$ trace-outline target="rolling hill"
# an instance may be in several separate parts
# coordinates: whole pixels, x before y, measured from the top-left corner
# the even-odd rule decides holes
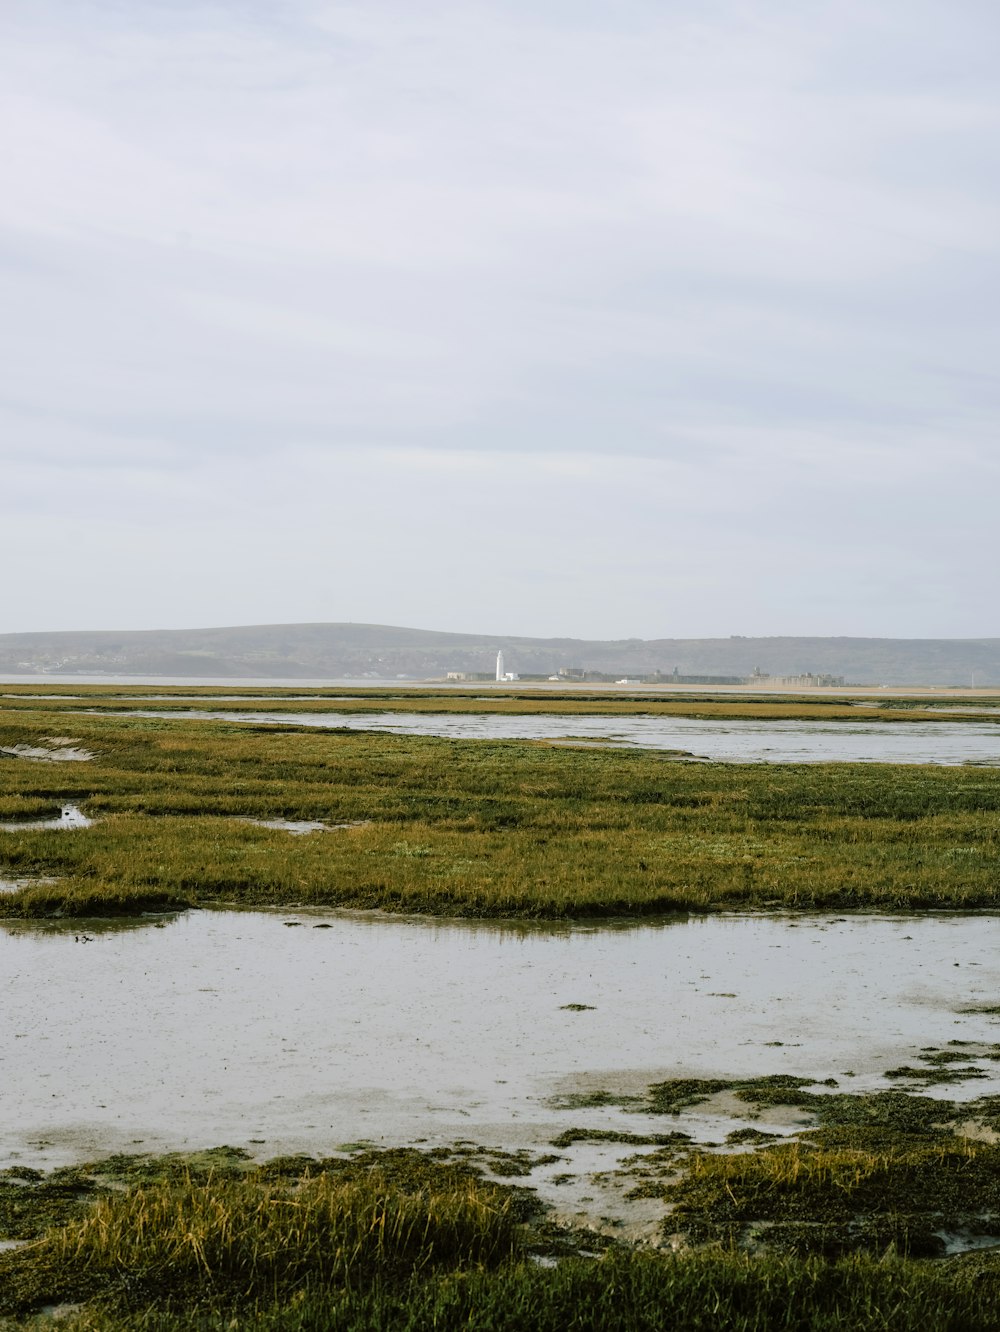
[[[156,676],[288,679],[428,679],[456,672],[492,674],[498,648],[503,650],[507,669],[526,675],[550,675],[563,668],[635,677],[678,672],[682,676],[748,676],[757,668],[769,675],[830,674],[858,684],[1000,685],[1000,639],[908,639],[832,637],[741,637],[698,639],[630,639],[609,641],[452,633],[392,626],[348,623],[315,623],[150,631],[42,632],[0,635],[0,674],[15,679],[22,674]]]

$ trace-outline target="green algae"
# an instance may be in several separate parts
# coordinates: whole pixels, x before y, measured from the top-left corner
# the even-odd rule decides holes
[[[680,1229],[692,1243],[716,1242],[747,1247],[762,1243],[771,1248],[830,1256],[862,1250],[881,1252],[891,1245],[899,1253],[929,1256],[945,1252],[939,1231],[975,1230],[1000,1237],[1000,1148],[953,1137],[948,1141],[899,1135],[892,1141],[883,1132],[876,1141],[852,1135],[820,1133],[746,1153],[695,1155],[681,1180],[664,1184],[663,1195],[673,1208],[664,1224],[672,1230]]]
[[[47,1229],[83,1214],[100,1190],[96,1184],[82,1174],[65,1172],[61,1177],[47,1178],[37,1171],[16,1167],[0,1171],[0,1239],[23,1241],[36,1239]]]
[[[751,1127],[747,1127],[728,1132],[725,1140],[727,1145],[757,1145],[773,1141],[781,1136]]]
[[[645,1110],[678,1116],[725,1090],[759,1111],[783,1106],[806,1112],[814,1123],[781,1140],[754,1128],[734,1130],[727,1138],[728,1151],[712,1150],[710,1144],[691,1145],[687,1152],[652,1153],[621,1172],[635,1181],[627,1197],[661,1197],[670,1207],[662,1227],[665,1238],[680,1233],[687,1244],[717,1243],[759,1250],[831,1256],[862,1251],[934,1256],[944,1253],[943,1233],[995,1234],[1000,1244],[1000,1146],[958,1135],[955,1122],[996,1129],[1000,1124],[1000,1096],[961,1103],[895,1090],[856,1094],[812,1090],[817,1084],[787,1075],[753,1079],[685,1079],[651,1085]],[[936,1062],[937,1051],[926,1050],[930,1068],[916,1073],[954,1070],[949,1058]]]
[[[690,1135],[680,1132],[664,1134],[640,1134],[615,1130],[580,1127],[567,1129],[551,1140],[551,1146],[559,1148],[566,1148],[578,1142],[599,1143],[620,1143],[635,1146],[664,1146],[691,1142]]]
[[[985,1079],[990,1075],[976,1066],[966,1065],[961,1066],[951,1065],[944,1067],[932,1068],[903,1065],[886,1071],[884,1076],[893,1079],[904,1079],[917,1081],[924,1085],[956,1083],[973,1079]]]

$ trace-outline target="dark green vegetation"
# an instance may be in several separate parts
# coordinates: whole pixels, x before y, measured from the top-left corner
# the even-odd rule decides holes
[[[665,1235],[680,1235],[686,1245],[720,1244],[729,1249],[838,1257],[862,1252],[930,1256],[944,1254],[943,1233],[985,1236],[1000,1246],[1000,1145],[991,1140],[998,1126],[996,1096],[961,1104],[892,1090],[858,1095],[810,1090],[807,1081],[783,1076],[751,1080],[696,1080],[652,1085],[642,1111],[675,1113],[726,1092],[753,1109],[748,1118],[780,1105],[809,1113],[807,1122],[790,1140],[747,1128],[728,1135],[727,1147],[753,1147],[757,1150],[717,1151],[694,1147],[635,1158],[631,1168],[634,1197],[661,1197],[672,1206],[663,1223]],[[957,1126],[973,1125],[982,1138],[971,1138],[957,1132]]]
[[[258,1304],[280,1288],[286,1297],[308,1290],[357,1290],[462,1267],[487,1271],[513,1259],[523,1250],[518,1221],[536,1210],[513,1189],[484,1183],[470,1166],[403,1151],[318,1162],[296,1157],[253,1168],[241,1152],[223,1151],[192,1160],[124,1158],[55,1173],[52,1178],[5,1180],[5,1193],[23,1193],[17,1238],[33,1220],[39,1233],[34,1242],[0,1256],[0,1313],[23,1314],[50,1303],[94,1299],[119,1311],[154,1304],[185,1310],[206,1300],[233,1307]],[[76,1212],[54,1219],[50,1195],[56,1190],[75,1199]]]
[[[0,711],[0,745],[42,744],[48,736],[66,736],[96,756],[87,763],[51,763],[16,757],[0,759],[0,821],[57,814],[63,802],[78,802],[98,823],[82,831],[0,830],[0,878],[57,878],[3,897],[10,915],[131,913],[190,905],[339,905],[472,916],[605,916],[750,907],[859,909],[994,908],[1000,903],[1000,770],[876,765],[782,766],[679,763],[657,753],[599,749],[574,750],[540,743],[464,741],[159,718],[80,714],[37,699],[31,705]],[[332,826],[302,838],[242,821],[253,818],[319,819]]]
[[[817,1130],[794,1142],[767,1146],[757,1151],[723,1155],[699,1154],[681,1182],[664,1186],[664,1195],[676,1208],[666,1225],[683,1232],[689,1241],[719,1240],[728,1246],[752,1247],[759,1244],[800,1253],[847,1254],[863,1249],[879,1255],[890,1246],[902,1254],[933,1255],[944,1251],[937,1231],[1000,1234],[1000,1150],[994,1145],[950,1138],[888,1135],[875,1129]]]
[[[984,1069],[968,1063],[969,1059],[979,1059],[994,1062],[1000,1061],[1000,1046],[995,1044],[981,1045],[964,1041],[955,1041],[950,1043],[954,1048],[943,1050],[928,1047],[921,1051],[917,1057],[923,1066],[902,1066],[886,1071],[886,1077],[907,1081],[925,1086],[943,1083],[956,1083],[971,1079],[980,1079],[990,1076]]]
[[[618,1103],[633,1113],[682,1116],[686,1110],[715,1101],[714,1112],[724,1111],[718,1097],[729,1097],[740,1117],[754,1119],[780,1108],[803,1113],[792,1138],[757,1128],[742,1128],[727,1135],[725,1149],[696,1144],[682,1134],[649,1136],[661,1149],[632,1158],[623,1169],[631,1198],[661,1198],[669,1207],[662,1224],[663,1236],[688,1248],[720,1244],[725,1250],[835,1259],[867,1251],[873,1258],[890,1252],[911,1257],[942,1256],[947,1234],[983,1240],[1000,1248],[1000,1146],[996,1141],[1000,1107],[995,1095],[960,1103],[894,1090],[861,1094],[844,1094],[832,1078],[823,1085],[784,1075],[747,1079],[685,1079],[651,1085],[645,1098],[623,1096]],[[995,1058],[993,1046],[967,1051],[963,1057]],[[614,1103],[610,1093],[595,1092],[592,1104]],[[928,1050],[924,1055],[932,1062],[953,1052]],[[574,1140],[567,1133],[553,1145]]]
[[[935,1263],[890,1254],[825,1257],[786,1253],[751,1256],[735,1248],[643,1253],[614,1244],[599,1255],[566,1257],[540,1268],[532,1258],[578,1249],[581,1237],[552,1227],[522,1191],[483,1179],[473,1166],[444,1152],[364,1152],[346,1159],[282,1158],[257,1167],[238,1151],[222,1149],[192,1158],[114,1158],[100,1164],[4,1181],[7,1192],[19,1188],[35,1208],[34,1243],[0,1254],[0,1327],[45,1326],[32,1315],[56,1304],[75,1306],[59,1323],[73,1332],[247,1328],[284,1329],[560,1329],[770,1329],[920,1329],[929,1332],[1000,1328],[997,1299],[1000,1269],[993,1254]],[[802,1193],[858,1199],[874,1184],[868,1157],[856,1166],[835,1143],[806,1148],[793,1144],[738,1156],[696,1155],[676,1193],[691,1233],[705,1216],[722,1226],[711,1162],[737,1202],[753,1180],[759,1198],[790,1182]],[[968,1143],[951,1149],[957,1163],[972,1161],[971,1187],[978,1203],[984,1150]],[[919,1173],[926,1156],[948,1158],[948,1147],[929,1143],[888,1167]],[[50,1210],[55,1189],[71,1200],[60,1214]],[[898,1220],[892,1238],[910,1235]]]
[[[955,1135],[950,1122],[961,1114],[984,1119],[994,1117],[988,1105],[960,1107],[892,1092],[863,1097],[832,1096],[811,1101],[822,1127],[801,1133],[796,1140],[769,1144],[753,1152],[695,1155],[682,1179],[666,1182],[662,1195],[675,1206],[666,1225],[683,1232],[689,1242],[720,1241],[728,1245],[834,1256],[865,1250],[879,1255],[888,1249],[911,1255],[935,1255],[945,1251],[940,1232],[1000,1236],[1000,1146]]]
[[[703,1105],[722,1092],[747,1108],[740,1112],[748,1119],[771,1107],[790,1107],[809,1113],[820,1127],[834,1129],[876,1129],[882,1133],[923,1134],[946,1130],[950,1120],[970,1116],[992,1130],[1000,1129],[1000,1097],[983,1096],[960,1107],[954,1102],[895,1089],[864,1094],[828,1090],[816,1091],[813,1087],[837,1089],[837,1079],[830,1078],[821,1083],[789,1075],[779,1074],[737,1079],[707,1078],[683,1078],[652,1084],[645,1096],[621,1095],[599,1090],[557,1100],[556,1107],[577,1109],[589,1106],[621,1106],[633,1114],[678,1115],[689,1109]],[[992,1058],[990,1054],[978,1054],[973,1057]],[[977,1047],[978,1051],[995,1049],[991,1047]]]

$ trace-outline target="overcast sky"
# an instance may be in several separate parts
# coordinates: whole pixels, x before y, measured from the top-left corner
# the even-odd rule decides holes
[[[229,0],[5,0],[0,9],[0,631],[355,620],[464,631],[597,637],[753,634],[995,636],[1000,486],[1000,12],[994,0],[531,0]]]

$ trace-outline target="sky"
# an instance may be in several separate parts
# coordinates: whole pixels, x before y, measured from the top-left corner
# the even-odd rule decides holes
[[[0,632],[352,621],[470,632],[597,638],[753,635],[997,636],[1000,469],[1000,10],[992,0],[460,0],[3,0],[0,36]]]

